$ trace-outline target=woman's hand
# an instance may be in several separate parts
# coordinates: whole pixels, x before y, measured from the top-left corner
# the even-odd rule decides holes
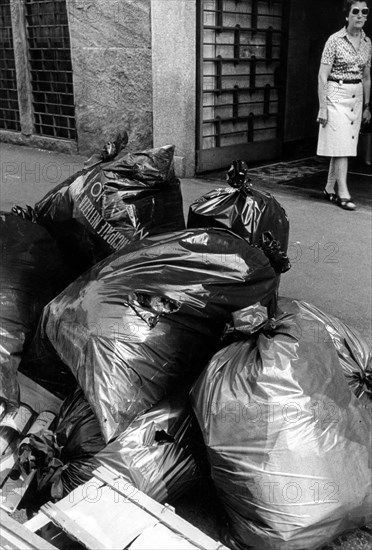
[[[363,123],[368,124],[371,120],[371,114],[370,109],[368,106],[364,108],[363,115],[362,117]]]
[[[328,113],[326,108],[323,108],[319,110],[319,111],[317,119],[317,122],[320,123],[323,128],[327,125],[328,119]]]

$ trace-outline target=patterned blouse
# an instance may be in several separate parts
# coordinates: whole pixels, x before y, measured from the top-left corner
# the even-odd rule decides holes
[[[371,66],[371,40],[365,34],[363,30],[359,49],[357,51],[349,39],[346,28],[344,28],[330,36],[326,43],[322,54],[321,63],[329,65],[332,65],[330,76],[334,78],[342,80],[353,79],[362,79],[364,68]]]

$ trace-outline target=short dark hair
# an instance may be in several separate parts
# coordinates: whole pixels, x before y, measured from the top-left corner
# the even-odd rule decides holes
[[[350,11],[354,4],[361,1],[366,3],[368,8],[368,1],[366,0],[345,0],[344,3],[343,11],[346,18],[349,15]]]

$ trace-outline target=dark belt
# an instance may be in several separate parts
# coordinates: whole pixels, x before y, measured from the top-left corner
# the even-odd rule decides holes
[[[362,82],[362,79],[339,79],[332,77],[328,77],[328,81],[336,82],[340,84],[340,85],[345,84],[358,84]]]

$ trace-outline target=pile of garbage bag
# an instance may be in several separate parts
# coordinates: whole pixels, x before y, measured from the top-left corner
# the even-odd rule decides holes
[[[2,300],[7,308],[1,314],[1,400],[15,407],[18,403],[17,368],[65,400],[53,427],[24,439],[17,467],[37,471],[37,493],[56,501],[90,478],[99,464],[115,471],[132,485],[160,502],[174,502],[202,478],[210,475],[228,517],[226,544],[235,550],[309,550],[321,547],[343,531],[369,522],[371,506],[371,465],[367,455],[371,416],[358,398],[372,393],[371,352],[358,332],[306,302],[279,297],[280,278],[291,266],[288,258],[289,224],[285,211],[272,195],[254,187],[244,162],[236,160],[227,174],[228,188],[214,190],[191,204],[185,230],[181,189],[173,167],[173,145],[134,153],[121,150],[128,144],[125,133],[88,161],[83,169],[55,188],[33,207],[17,207],[1,217],[4,261]]]
[[[44,308],[40,325],[42,338],[47,340],[74,375],[96,415],[107,442],[121,433],[137,415],[149,409],[170,392],[193,380],[216,350],[225,325],[234,310],[258,303],[271,310],[275,309],[276,291],[276,275],[264,253],[229,231],[217,229],[199,229],[154,236],[133,244],[129,250],[120,251],[104,260],[78,278]]]

